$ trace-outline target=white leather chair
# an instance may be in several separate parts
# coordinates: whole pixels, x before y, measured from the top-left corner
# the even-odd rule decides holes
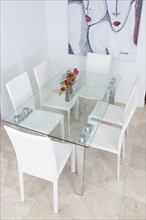
[[[60,110],[67,111],[68,117],[68,132],[70,137],[70,112],[72,108],[76,105],[75,114],[76,120],[78,117],[78,98],[79,97],[75,96],[68,102],[65,102],[65,98],[64,95],[58,96],[58,93],[50,93],[50,95],[49,99],[46,98],[44,90],[43,90],[41,95],[40,93],[40,100],[42,107],[53,108]],[[51,78],[48,71],[45,70],[49,68],[46,68],[46,61],[43,61],[43,62],[36,66],[33,70],[34,70],[34,74],[37,82],[38,88],[40,89],[49,82]],[[49,89],[48,87],[47,89]],[[49,91],[48,92],[49,94]]]
[[[134,86],[131,93],[126,111],[124,111],[124,114],[122,128],[119,128],[101,123],[98,128],[90,144],[90,148],[91,147],[106,151],[113,153],[117,155],[117,179],[119,182],[120,174],[120,157],[122,146],[122,141],[123,143],[123,158],[124,156],[124,134],[127,127],[131,119],[132,118],[137,106],[137,90],[136,86]],[[92,125],[93,120],[89,119],[89,120]],[[95,120],[94,123],[96,123]]]
[[[121,106],[114,104],[109,104],[102,119],[103,122],[107,122],[115,125],[122,126],[123,124],[124,117],[125,113],[127,110],[128,109],[131,98],[131,97],[133,90],[134,87],[137,87],[138,80],[138,76],[137,76],[134,81],[131,87],[131,90],[130,90],[128,99],[126,105]],[[94,108],[90,115],[89,114],[89,119],[99,120],[101,119],[101,115],[98,114],[99,110],[99,104],[102,105],[98,101]],[[107,106],[107,103],[103,101],[102,102],[103,107],[104,105]],[[128,134],[128,124],[126,130]]]
[[[52,77],[49,69],[49,65],[47,60],[45,60],[43,61],[36,66],[33,70],[35,75],[38,87],[40,89],[49,82]]]
[[[71,154],[74,147],[74,145],[70,144],[56,142],[51,140],[50,138],[42,136],[38,136],[24,133],[9,127],[8,126],[4,126],[5,129],[13,145],[16,155],[18,166],[20,189],[21,200],[24,201],[24,188],[23,173],[44,179],[52,182],[53,184],[53,193],[54,213],[58,213],[58,179],[67,161]]]
[[[99,75],[108,74],[110,74],[111,58],[111,56],[110,55],[87,52],[86,64],[86,69],[85,67],[86,75],[86,84],[81,89],[79,93],[79,96],[86,99],[98,99],[98,97],[105,95],[103,94],[102,94],[104,92],[105,88],[101,89],[103,88],[100,88],[101,84],[104,87],[104,82],[100,83],[99,79],[100,81]],[[102,93],[100,94],[99,93],[100,91]],[[107,86],[106,83],[105,86]],[[98,89],[99,86],[100,89]],[[102,76],[101,79],[102,81]]]
[[[86,66],[86,70],[88,73],[89,75],[90,71],[92,73],[98,74],[96,73],[103,74],[108,74],[110,72],[111,62],[111,57],[110,55],[102,54],[88,52],[87,55]],[[89,76],[90,78],[90,75]]]
[[[23,110],[23,107],[27,107],[31,108],[33,110],[32,113],[21,122],[20,123],[26,127],[30,129],[38,131],[43,133],[48,134],[59,124],[61,124],[61,130],[60,128],[62,139],[64,136],[64,116],[61,114],[44,111],[35,109],[35,103],[33,97],[33,93],[28,75],[25,71],[24,73],[14,78],[5,84],[12,103],[14,110],[18,111],[18,113]],[[23,105],[24,102],[24,106]]]

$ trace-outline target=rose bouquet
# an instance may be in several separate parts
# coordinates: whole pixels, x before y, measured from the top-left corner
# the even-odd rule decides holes
[[[66,73],[65,80],[64,80],[61,82],[60,83],[61,88],[59,89],[58,94],[60,95],[64,93],[67,89],[71,89],[75,82],[78,74],[79,74],[79,72],[77,68],[74,68],[73,71],[69,70],[66,71]]]

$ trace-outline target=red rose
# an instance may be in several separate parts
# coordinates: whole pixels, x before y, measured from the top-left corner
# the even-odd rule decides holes
[[[69,73],[68,75],[68,79],[71,80],[73,79],[73,75]]]
[[[72,85],[70,81],[68,80],[64,80],[65,85],[69,87]]]
[[[77,68],[74,68],[74,72],[77,76],[79,72]]]
[[[65,88],[63,87],[59,89],[64,92],[65,90]]]

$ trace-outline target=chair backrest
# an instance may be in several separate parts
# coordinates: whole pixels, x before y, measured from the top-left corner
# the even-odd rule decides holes
[[[87,74],[92,73],[106,74],[110,73],[111,60],[111,56],[109,55],[104,54],[100,54],[88,52],[87,54],[86,63],[86,70]]]
[[[126,107],[126,111],[124,111],[123,129],[127,127],[136,109],[137,105],[137,88],[138,87],[134,86],[131,93],[129,98],[128,101],[128,105]]]
[[[33,69],[34,71],[34,72],[36,79],[39,90],[40,89],[46,84],[48,83],[51,78],[51,76],[49,72],[50,72],[49,69],[48,61],[46,60],[44,61],[39,64]]]
[[[134,82],[134,86],[132,88],[127,104],[125,108],[123,119],[123,123],[121,132],[119,140],[119,148],[121,147],[122,143],[123,136],[127,127],[131,120],[136,110],[137,106],[137,86]]]
[[[6,87],[12,103],[14,109],[16,109],[18,107],[33,95],[33,93],[29,78],[27,72],[25,72],[20,75],[14,78],[6,83]]]
[[[4,126],[5,129],[13,145],[16,154],[18,165],[18,169],[22,172],[51,181],[53,182],[57,177],[57,167],[56,163],[55,152],[54,152],[51,139],[47,137],[38,136],[24,133],[14,129],[7,126]]]
[[[132,107],[133,105],[134,107],[134,103],[136,107],[137,105],[137,97],[138,99],[137,94],[137,87],[139,79],[139,76],[135,76],[137,77],[135,78],[131,88],[127,102],[124,110],[124,117],[126,117],[126,116]],[[123,119],[124,121],[124,118]]]

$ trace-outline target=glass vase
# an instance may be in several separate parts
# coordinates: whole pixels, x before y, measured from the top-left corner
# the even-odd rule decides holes
[[[68,102],[69,102],[70,96],[70,89],[68,87],[65,91],[65,101]]]
[[[66,88],[65,93],[65,101],[68,102],[70,101],[71,96],[73,92],[73,88],[72,87],[70,88]]]

